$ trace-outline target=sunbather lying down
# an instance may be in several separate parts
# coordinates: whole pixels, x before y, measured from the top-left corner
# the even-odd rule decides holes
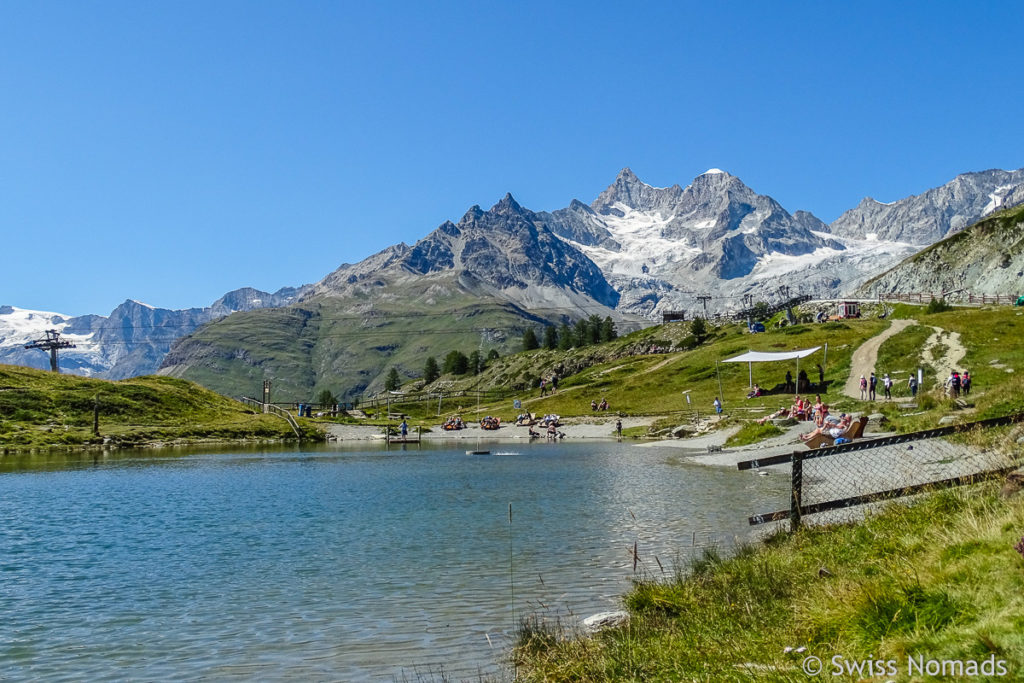
[[[757,424],[765,424],[767,421],[784,417],[787,417],[790,413],[789,409],[781,408],[775,412],[765,416],[757,420]]]
[[[825,434],[835,438],[840,437],[850,425],[852,421],[852,416],[844,413],[840,417],[839,422],[835,424],[831,423],[826,423],[822,426],[808,433],[799,435],[802,440],[806,441],[820,434]]]

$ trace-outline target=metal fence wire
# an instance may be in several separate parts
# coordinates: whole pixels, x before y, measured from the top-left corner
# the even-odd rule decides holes
[[[1003,475],[1019,466],[1020,447],[1016,442],[1024,430],[1018,423],[1024,422],[1024,414],[905,434],[866,440],[816,450],[800,449],[789,454],[738,463],[739,470],[756,469],[771,465],[790,464],[792,481],[790,509],[752,516],[748,520],[753,525],[789,519],[793,528],[799,527],[804,516],[822,514],[818,521],[830,522],[843,521],[864,513],[861,507],[896,498],[918,494],[931,489],[963,485]]]

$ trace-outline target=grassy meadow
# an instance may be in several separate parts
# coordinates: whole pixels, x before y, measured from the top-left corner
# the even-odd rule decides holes
[[[256,414],[244,405],[184,380],[152,376],[140,377],[116,382],[41,371],[23,367],[0,365],[0,450],[22,450],[36,447],[106,445],[123,447],[157,443],[249,439],[294,439],[294,434],[285,420],[271,415]],[[93,432],[96,405],[99,412],[99,435]],[[309,438],[320,438],[317,430],[307,427]]]
[[[756,399],[746,399],[750,379],[771,391],[783,382],[787,369],[796,377],[796,361],[753,364],[721,362],[748,350],[784,351],[828,345],[827,358],[823,349],[801,361],[813,385],[806,397],[818,393],[816,363],[824,365],[827,388],[821,395],[833,412],[883,413],[893,431],[910,431],[932,427],[949,414],[962,422],[1024,411],[1024,349],[1013,342],[1024,334],[1024,314],[1014,307],[960,308],[928,314],[925,307],[897,303],[887,319],[874,318],[773,328],[762,334],[750,335],[742,324],[721,325],[695,348],[679,348],[693,343],[689,323],[671,323],[642,330],[602,344],[564,351],[541,349],[507,355],[493,361],[477,376],[444,376],[428,389],[504,391],[501,400],[479,402],[470,397],[442,398],[440,417],[456,413],[473,420],[478,415],[497,415],[507,422],[521,411],[605,420],[616,415],[657,417],[651,428],[627,428],[625,437],[653,435],[692,419],[695,411],[705,416],[713,411],[712,402],[721,390],[727,425],[742,424],[792,403],[792,394],[779,390]],[[886,371],[894,378],[893,401],[884,401],[880,383],[876,402],[844,397],[841,390],[850,372],[852,354],[860,344],[887,328],[892,318],[911,318],[918,322],[882,343],[874,370],[880,379]],[[958,333],[967,353],[957,370],[969,369],[974,379],[973,392],[956,403],[946,396],[941,386],[952,368],[933,366],[922,354],[936,327],[945,333],[929,355],[942,358],[950,332]],[[414,423],[429,428],[439,423],[437,399],[425,402],[394,403],[391,411],[407,414]],[[920,366],[925,377],[916,402],[911,402],[906,378]],[[537,379],[556,373],[561,377],[558,392],[541,397]],[[590,402],[605,398],[611,407],[608,413],[593,413]],[[667,353],[646,354],[651,345],[672,349]],[[421,388],[421,383],[411,382],[402,388],[413,393]],[[517,398],[523,403],[520,411],[512,406]]]
[[[781,532],[726,559],[712,551],[668,577],[639,577],[625,601],[631,615],[630,624],[589,637],[568,637],[555,625],[536,616],[524,622],[515,656],[520,681],[628,681],[673,680],[697,681],[958,680],[962,678],[912,676],[908,659],[970,662],[1003,661],[1009,675],[977,680],[1019,680],[1024,674],[1024,550],[1014,550],[1024,535],[1024,496],[1002,499],[995,484],[937,492],[919,499],[913,506],[891,505],[860,524],[805,528],[795,533]],[[866,675],[845,668],[871,660],[895,662],[896,675]],[[816,656],[824,663],[820,675],[807,675],[801,667],[807,656]],[[833,657],[843,657],[837,676]]]

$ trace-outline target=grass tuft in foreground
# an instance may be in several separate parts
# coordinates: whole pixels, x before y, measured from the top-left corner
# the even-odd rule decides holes
[[[761,545],[745,547],[728,560],[711,551],[669,581],[639,581],[625,599],[632,616],[628,625],[587,638],[530,637],[515,653],[521,681],[722,680],[856,680],[858,676],[835,677],[831,658],[839,655],[845,661],[894,660],[899,680],[908,680],[908,660],[1003,660],[1012,680],[1024,675],[1024,560],[1015,548],[1024,531],[1024,496],[1000,500],[997,485],[981,485],[924,495],[911,505],[890,505],[861,523],[808,528],[794,534],[778,532]],[[811,654],[826,663],[821,676],[806,676],[800,668],[801,660]],[[803,646],[808,649],[800,655],[784,650]]]

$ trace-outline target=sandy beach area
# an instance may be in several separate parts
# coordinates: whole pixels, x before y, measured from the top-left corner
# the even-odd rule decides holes
[[[479,440],[483,439],[495,441],[508,440],[529,440],[528,428],[524,426],[520,427],[513,424],[502,425],[498,430],[484,430],[476,423],[468,423],[465,429],[453,431],[444,431],[439,424],[431,426],[431,431],[422,433],[423,441]],[[615,439],[615,416],[599,417],[584,416],[578,417],[564,418],[559,430],[568,439]],[[344,425],[329,425],[328,430],[329,438],[340,441],[361,440],[384,440],[381,428],[376,426],[343,424]],[[651,424],[656,417],[624,417],[622,421],[623,429]],[[409,435],[415,435],[416,431],[412,428]],[[544,432],[542,427],[534,427],[538,431]]]
[[[725,448],[724,443],[739,427],[731,427],[712,431],[689,438],[642,439],[638,440],[624,439],[624,444],[640,448],[677,448],[683,457],[696,463],[712,466],[733,467],[740,461],[787,453],[803,447],[797,435],[811,428],[807,422],[789,427],[782,435],[748,446]],[[458,441],[475,442],[480,440],[513,442],[529,439],[527,428],[504,424],[499,430],[484,430],[474,423],[459,431],[443,431],[438,424],[422,434],[423,442]],[[584,416],[565,418],[559,429],[566,441],[615,438],[615,416],[603,417]],[[339,441],[384,440],[380,426],[346,424],[329,426],[330,439]],[[622,417],[623,429],[650,425],[657,417]]]

